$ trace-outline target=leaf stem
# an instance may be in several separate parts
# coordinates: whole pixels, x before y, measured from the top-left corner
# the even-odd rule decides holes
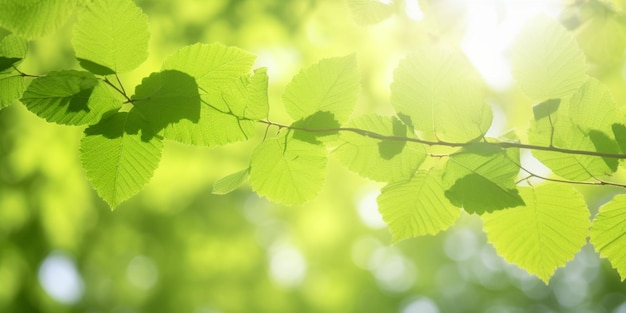
[[[525,168],[521,166],[518,167],[530,175],[518,181],[518,183],[524,180],[527,180],[533,177],[541,179],[547,181],[570,184],[587,185],[603,186],[604,185],[613,186],[622,188],[626,188],[626,185],[613,182],[604,181],[595,177],[593,178],[597,181],[577,181],[561,179],[547,177],[536,174]]]
[[[120,83],[121,88],[116,86],[106,77],[103,79],[102,80],[102,81],[110,86],[123,96],[126,100],[125,103],[132,103],[135,101],[129,97],[125,91],[122,84],[121,83],[117,77],[117,74],[116,77],[117,78],[119,83]]]
[[[14,65],[12,66],[20,75],[20,76],[24,77],[28,77],[37,78],[42,77],[41,75],[37,75],[29,74],[25,73],[20,70]]]

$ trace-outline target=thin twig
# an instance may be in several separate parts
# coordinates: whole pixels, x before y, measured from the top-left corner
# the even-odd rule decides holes
[[[126,103],[131,103],[135,101],[129,97],[123,89],[123,86],[122,89],[121,89],[113,84],[109,79],[105,77],[105,78],[101,80],[110,86],[123,96],[126,100],[125,104]]]
[[[370,131],[356,128],[345,127],[321,129],[311,129],[303,127],[285,125],[264,120],[259,120],[258,122],[269,125],[278,127],[280,129],[284,128],[315,133],[351,132],[364,136],[381,140],[399,141],[408,142],[414,142],[431,146],[465,147],[475,143],[473,142],[466,142],[462,143],[442,141],[432,141],[415,138],[404,137],[400,136],[392,136],[384,135]],[[620,159],[626,159],[626,154],[619,154],[591,151],[542,146],[511,142],[484,142],[480,144],[495,146],[506,149],[511,148],[517,148],[521,149],[545,151],[574,155],[581,155],[602,157]]]

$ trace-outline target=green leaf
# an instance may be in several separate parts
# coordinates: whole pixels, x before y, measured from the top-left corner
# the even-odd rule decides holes
[[[214,90],[219,90],[219,86],[237,79],[241,76],[248,74],[255,60],[255,56],[247,51],[234,47],[228,47],[220,43],[206,44],[198,43],[180,49],[166,59],[163,64],[162,69],[178,70],[186,73],[194,77],[199,85],[205,93]]]
[[[595,79],[589,79],[580,89],[569,97],[561,100],[557,110],[552,113],[546,114],[537,114],[541,109],[535,109],[535,117],[530,128],[528,137],[531,144],[543,146],[551,146],[567,149],[616,153],[620,150],[613,133],[612,125],[617,123],[617,108],[608,89]],[[584,180],[594,177],[612,174],[617,170],[618,163],[617,159],[534,150],[533,155],[558,175],[571,180]]]
[[[287,112],[293,119],[300,120],[319,112],[328,112],[333,115],[335,121],[330,124],[342,124],[349,118],[357,101],[360,79],[357,67],[356,55],[352,54],[344,57],[325,59],[297,74],[287,86],[282,98]]]
[[[426,150],[422,144],[400,140],[384,140],[376,139],[351,132],[341,132],[340,137],[340,145],[332,152],[346,166],[360,175],[378,181],[392,182],[402,180],[407,180],[415,173],[426,157]],[[393,136],[407,138],[416,138],[410,135],[407,126],[403,124],[396,117],[384,117],[372,114],[359,117],[348,123],[346,127],[355,128],[380,134],[386,136]]]
[[[198,93],[198,87],[194,78],[182,72],[173,70],[167,70],[160,72],[151,74],[150,76],[143,79],[141,84],[136,87],[135,94],[132,98],[134,105],[133,111],[139,113],[143,118],[147,119],[148,123],[155,133],[159,133],[162,131],[165,138],[179,141],[185,143],[188,139],[193,130],[190,125],[197,124],[201,117],[201,110],[200,97]]]
[[[557,267],[561,267],[574,258],[575,254],[586,244],[586,239],[589,233],[589,213],[583,196],[570,186],[547,183],[534,188],[520,187],[520,194],[526,205],[494,212],[482,216],[484,223],[483,228],[487,235],[488,240],[495,248],[498,254],[511,263],[515,264],[540,278],[547,284]]]
[[[255,70],[252,76],[242,76],[235,80],[219,86],[221,93],[210,102],[219,107],[226,106],[231,113],[236,116],[241,118],[258,120],[267,118],[269,109],[268,98],[268,77],[266,68],[261,68]]]
[[[17,63],[21,61],[26,55],[28,47],[26,40],[22,38],[12,34],[10,34],[2,39],[0,42],[0,72],[10,69]]]
[[[213,194],[222,195],[227,194],[233,191],[239,187],[248,178],[249,172],[249,168],[245,169],[229,175],[220,179],[214,183],[212,191]]]
[[[626,21],[623,16],[617,14],[610,8],[605,5],[598,2],[593,1],[582,4],[580,8],[581,22],[582,24],[576,33],[576,38],[581,48],[590,60],[599,63],[607,65],[617,66],[624,60],[624,52],[626,48]]]
[[[256,147],[251,157],[249,181],[253,190],[258,194],[276,202],[288,205],[294,205],[301,204],[315,197],[321,189],[326,176],[327,156],[327,150],[321,145],[317,145],[295,139],[287,134],[265,141]]]
[[[545,16],[539,16],[529,21],[517,37],[512,48],[512,67],[513,75],[524,92],[529,96],[539,101],[555,98],[560,98],[568,96],[575,92],[585,82],[587,67],[584,54],[579,48],[573,36],[562,26],[557,22]]]
[[[76,6],[79,1],[73,0],[0,0],[0,25],[14,33],[29,39],[43,36],[52,33],[68,21]]]
[[[525,204],[517,192],[515,180],[519,171],[519,151],[515,149],[503,149],[487,143],[476,143],[467,146],[459,152],[452,154],[446,165],[443,177],[443,185],[446,190],[445,195],[455,205],[462,207],[469,213],[476,213],[480,214]]]
[[[149,40],[148,19],[132,0],[94,0],[79,14],[78,19],[73,29],[73,43],[77,58],[81,63],[82,67],[96,74],[105,75],[133,70],[145,61],[148,55],[148,44]]]
[[[613,267],[619,272],[622,282],[626,277],[626,214],[623,213],[626,206],[626,195],[617,195],[610,201],[599,208],[599,212],[594,219],[591,226],[591,242],[601,257],[607,258]]]
[[[259,119],[266,118],[268,110],[267,97],[267,76],[266,69],[257,69],[252,76],[248,75],[256,56],[235,47],[228,47],[222,44],[196,44],[182,48],[166,59],[163,65],[163,69],[175,69],[186,73],[194,77],[200,89],[201,105],[199,123],[194,123],[182,119],[177,126],[179,134],[186,133],[178,139],[184,143],[205,146],[215,146],[248,139],[255,133],[256,122],[247,119]]]
[[[15,101],[21,97],[26,87],[24,79],[18,72],[14,71],[7,71],[0,73],[0,109],[7,107]]]
[[[351,10],[353,18],[357,23],[364,25],[375,24],[380,22],[386,19],[391,16],[394,12],[394,8],[393,3],[385,3],[379,0],[348,0],[348,4]]]
[[[81,162],[92,185],[99,195],[113,208],[140,191],[144,185],[148,183],[159,163],[161,157],[162,143],[160,139],[152,133],[145,121],[135,112],[118,112],[104,118],[101,122],[86,129],[85,136],[81,141],[80,149],[81,155]]]
[[[394,242],[413,237],[425,235],[434,235],[452,225],[459,218],[461,210],[451,204],[445,196],[441,181],[441,171],[432,170],[430,171],[418,171],[410,181],[392,183],[383,188],[377,200],[383,220],[389,225]]]
[[[411,120],[406,122],[427,136],[434,136],[438,139],[459,142],[465,142],[476,139],[484,135],[491,124],[492,114],[490,107],[485,102],[483,90],[484,86],[480,77],[469,61],[460,50],[456,49],[432,46],[428,46],[420,49],[402,60],[394,73],[394,80],[391,86],[391,103],[398,114]]]
[[[36,78],[28,87],[21,99],[29,110],[50,122],[69,125],[86,125],[98,123],[104,113],[122,107],[122,100],[117,93],[103,82],[95,78],[92,73],[72,70],[50,72],[47,76]]]

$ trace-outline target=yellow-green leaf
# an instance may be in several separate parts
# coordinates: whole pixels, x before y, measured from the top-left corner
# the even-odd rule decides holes
[[[457,207],[453,206],[445,196],[441,181],[441,170],[418,171],[410,181],[392,183],[383,188],[377,200],[383,220],[388,224],[393,237],[394,242],[413,237],[425,235],[434,235],[454,224],[460,215],[461,210]]]
[[[625,212],[626,206],[626,195],[617,195],[612,200],[600,207],[599,211],[592,223],[591,228],[591,242],[600,256],[607,259],[620,275],[622,282],[626,277],[626,216]]]
[[[483,215],[484,227],[488,240],[495,248],[498,254],[511,263],[515,264],[538,277],[546,283],[550,280],[556,269],[563,266],[573,258],[586,242],[589,232],[589,213],[583,196],[570,186],[547,183],[534,188],[525,187],[520,189],[520,194],[526,205],[502,210]]]
[[[587,67],[584,53],[578,46],[572,34],[557,22],[545,16],[540,16],[530,20],[517,37],[512,48],[512,59],[513,75],[524,92],[529,96],[538,101],[542,101],[548,99],[565,97],[573,93],[585,82]]]

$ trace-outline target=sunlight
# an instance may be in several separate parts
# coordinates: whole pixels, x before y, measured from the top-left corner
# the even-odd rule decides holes
[[[502,91],[508,89],[513,84],[508,56],[508,51],[516,35],[530,18],[543,14],[556,18],[561,7],[561,3],[556,0],[534,1],[508,0],[475,0],[468,7],[467,18],[468,22],[466,32],[461,44],[463,50],[473,64],[481,74],[488,85],[496,91]]]

